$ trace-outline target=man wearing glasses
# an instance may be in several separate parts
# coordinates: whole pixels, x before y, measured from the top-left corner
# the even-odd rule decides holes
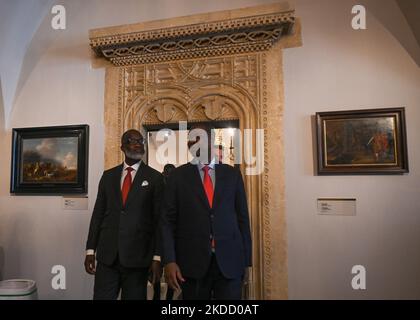
[[[158,225],[160,213],[160,206],[163,184],[163,178],[161,174],[144,163],[141,159],[144,152],[144,139],[138,130],[129,130],[122,135],[121,142],[121,149],[125,156],[124,163],[104,172],[99,184],[97,197],[91,220],[86,247],[85,269],[87,273],[95,275],[94,296],[95,300],[117,299],[121,289],[121,299],[136,299],[145,300],[147,296],[147,283],[150,273],[152,282],[159,282],[161,273],[160,259],[158,250],[159,246]],[[98,263],[95,267],[95,257]]]

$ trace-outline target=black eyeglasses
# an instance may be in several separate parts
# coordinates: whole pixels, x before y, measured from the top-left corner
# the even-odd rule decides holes
[[[125,142],[127,144],[131,145],[140,144],[140,145],[144,144],[145,141],[144,138],[127,138]]]

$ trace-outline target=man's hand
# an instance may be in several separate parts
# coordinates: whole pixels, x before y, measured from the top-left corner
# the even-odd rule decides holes
[[[95,255],[86,255],[85,261],[84,263],[85,269],[88,274],[94,275],[96,271],[95,262]]]
[[[165,267],[165,275],[166,281],[171,288],[177,291],[180,291],[181,289],[179,282],[185,282],[185,280],[182,275],[178,265],[174,262],[170,263],[168,263]]]
[[[150,268],[149,271],[151,274],[151,276],[149,280],[153,285],[156,283],[160,282],[161,277],[162,273],[162,269],[161,264],[159,261],[153,260]]]

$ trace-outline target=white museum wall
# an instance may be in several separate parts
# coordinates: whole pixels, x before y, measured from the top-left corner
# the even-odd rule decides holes
[[[351,7],[359,3],[369,6],[369,2],[345,0],[335,1],[318,0],[314,1],[295,1],[297,14],[303,21],[303,47],[285,50],[284,55],[285,95],[285,116],[286,208],[288,230],[289,298],[318,299],[376,299],[420,299],[419,279],[420,275],[420,156],[417,145],[420,137],[420,69],[399,44],[368,10],[367,30],[356,31],[351,28]],[[402,176],[314,176],[311,118],[316,112],[406,106],[408,145],[410,173]],[[317,199],[325,197],[357,198],[357,216],[317,216]],[[367,291],[354,291],[351,286],[352,266],[362,264],[367,270],[366,281]],[[398,18],[398,9],[391,11],[393,5],[384,5],[382,13]]]
[[[284,54],[285,99],[286,206],[289,244],[289,298],[420,298],[420,289],[415,284],[420,275],[420,200],[417,195],[420,185],[418,162],[420,157],[415,144],[418,140],[420,85],[419,69],[395,39],[369,13],[367,30],[358,32],[350,29],[350,10],[355,1],[296,0],[296,14],[302,18],[304,47],[286,50]],[[153,20],[268,3],[273,1],[241,0],[222,1],[166,0],[144,1],[82,0],[63,2],[67,10],[67,30],[53,31],[48,14],[37,31],[23,61],[21,76],[8,127],[1,124],[0,146],[2,151],[0,168],[0,278],[29,278],[37,281],[40,299],[91,299],[94,279],[83,271],[84,249],[91,212],[95,200],[99,178],[103,169],[104,137],[103,111],[104,97],[104,70],[91,68],[88,29],[99,27]],[[318,177],[313,175],[311,115],[319,111],[382,107],[407,106],[407,118],[410,174],[404,176],[332,177]],[[72,124],[90,124],[89,185],[89,211],[67,211],[62,209],[62,196],[13,196],[9,195],[11,128]],[[357,213],[356,217],[318,216],[316,212],[317,197],[357,197]],[[351,289],[351,266],[362,263],[367,269],[367,291],[357,293]],[[52,290],[52,265],[64,265],[67,272],[67,290]]]

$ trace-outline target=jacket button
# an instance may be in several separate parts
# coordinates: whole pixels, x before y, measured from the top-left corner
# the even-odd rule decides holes
[[[212,220],[214,218],[214,214],[211,214],[210,217]]]
[[[123,210],[122,209],[121,214],[125,214],[125,211]]]

